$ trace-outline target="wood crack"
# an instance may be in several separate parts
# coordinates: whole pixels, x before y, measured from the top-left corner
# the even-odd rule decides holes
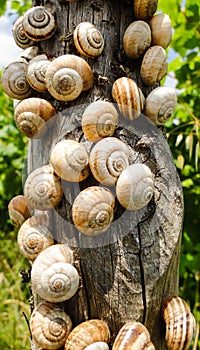
[[[144,323],[146,318],[146,309],[147,305],[146,300],[146,288],[145,284],[144,269],[142,259],[142,242],[141,237],[140,222],[137,226],[138,231],[139,249],[139,255],[138,253],[139,259],[139,265],[140,269],[141,283],[142,291],[143,309],[143,314],[142,323]]]

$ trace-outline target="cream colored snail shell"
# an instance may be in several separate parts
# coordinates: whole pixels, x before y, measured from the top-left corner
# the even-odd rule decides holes
[[[45,214],[33,216],[25,221],[20,228],[18,232],[18,245],[21,252],[25,257],[31,261],[35,260],[39,253],[54,243],[51,232],[47,227],[47,219]]]
[[[48,66],[50,63],[50,61],[48,60],[46,55],[38,55],[29,62],[28,64],[26,76],[29,83],[32,88],[40,92],[47,90],[45,78],[46,71]]]
[[[135,16],[137,19],[146,20],[152,17],[155,12],[156,12],[158,3],[158,0],[134,0],[134,12]]]
[[[127,167],[121,174],[118,179],[116,186],[116,194],[119,201],[121,205],[125,208],[129,210],[137,210],[142,208],[149,203],[154,193],[154,188],[153,175],[150,169],[145,164],[135,163]]]
[[[73,182],[78,182],[82,181],[88,177],[90,172],[88,163],[89,161],[89,157],[84,145],[76,141],[72,140],[64,140],[57,143],[53,149],[50,156],[50,162],[58,176],[65,180]]]
[[[104,46],[104,40],[100,32],[98,31],[94,25],[88,22],[81,22],[76,28],[73,35],[74,39],[74,43],[78,51],[83,55],[89,57],[94,57],[98,56],[102,53]]]
[[[123,39],[123,44],[124,50],[126,54],[129,58],[136,59],[143,55],[150,46],[151,44],[151,30],[149,26],[146,22],[139,20],[140,21],[135,21],[130,24],[126,30]]]
[[[169,296],[163,303],[162,308],[162,312],[164,320],[166,324],[166,332],[165,339],[169,350],[187,350],[191,344],[193,338],[194,338],[196,331],[196,322],[194,317],[190,310],[189,306],[187,304],[184,300],[177,296]]]
[[[43,6],[37,6],[31,8],[24,14],[23,23],[23,27],[26,34],[31,40],[35,41],[39,41],[49,39],[55,32],[56,28],[56,24],[54,15],[46,8]]]
[[[13,39],[14,37],[15,42],[20,48],[25,49],[33,45],[34,43],[34,41],[27,37],[27,36],[24,30],[22,22],[24,17],[22,16],[20,16],[15,22],[12,29]]]
[[[50,122],[50,118],[55,114],[55,110],[51,103],[44,99],[31,97],[22,101],[16,106],[14,116],[15,122],[18,129],[25,135],[29,138],[41,138],[45,133],[48,126],[51,126],[52,122]],[[48,125],[47,125],[46,121],[49,121]]]
[[[30,216],[30,209],[29,209],[26,197],[22,195],[19,195],[12,198],[8,205],[8,208],[9,216],[12,222],[15,226],[20,227]]]
[[[94,342],[94,343],[87,346],[84,350],[109,350],[109,347],[107,343],[105,342],[101,342],[102,341],[98,342]]]
[[[118,122],[118,114],[115,108],[111,102],[105,101],[95,101],[88,106],[85,110],[82,116],[82,128],[85,136],[89,141],[96,142],[100,140],[105,137],[112,136],[117,126]]]
[[[160,46],[156,45],[151,47],[150,47],[145,54],[143,58],[140,72],[143,82],[147,85],[153,85],[160,81],[167,73],[168,65],[166,59],[166,53],[164,49]]]
[[[166,121],[170,118],[174,111],[177,102],[176,93],[174,89],[169,87],[165,87],[161,86],[163,87],[158,87],[151,92],[146,99],[144,113],[154,124],[158,125],[162,125],[166,123]]]
[[[79,276],[77,271],[72,264],[73,259],[72,252],[66,245],[62,244],[57,244],[49,247],[42,251],[37,257],[33,263],[32,267],[31,276],[32,286],[34,291],[42,298],[48,301],[53,302],[61,302],[70,299],[77,291],[79,287]]]
[[[30,320],[30,328],[32,336],[35,341],[39,345],[44,349],[57,349],[64,345],[67,338],[72,328],[72,322],[69,316],[65,313],[63,305],[60,303],[53,303],[45,301],[41,301],[38,305],[33,311]]]
[[[90,153],[89,164],[91,171],[96,180],[105,185],[114,185],[122,171],[129,165],[129,160],[130,154],[129,147],[122,141],[117,138],[112,137],[108,137],[101,140],[97,143],[95,145],[92,149]]]
[[[22,61],[15,61],[11,63],[2,71],[1,81],[2,87],[5,93],[12,98],[15,99],[21,100],[26,98],[32,95],[33,91],[28,82],[26,77],[26,73],[27,63]]]
[[[131,120],[138,118],[141,113],[142,109],[143,111],[145,99],[141,90],[137,85],[132,79],[125,77],[124,77],[117,79],[114,83],[112,89],[112,94],[114,101],[116,101],[118,105],[120,111],[124,117],[125,118]]]
[[[168,47],[171,42],[172,38],[172,30],[171,21],[168,15],[164,14],[157,14],[150,19],[149,24],[151,28],[152,36],[152,45],[159,45],[163,47],[165,49]]]
[[[102,187],[95,186],[91,186],[80,192],[74,201],[72,208],[72,217],[75,227],[82,233],[89,236],[95,236],[100,234],[106,231],[110,226],[113,220],[114,216],[115,197],[111,191],[106,188]]]
[[[39,56],[39,48],[36,46],[33,46],[29,47],[24,50],[18,55],[17,60],[22,61],[26,63],[27,63],[32,59],[36,57],[38,54]]]
[[[75,327],[69,335],[66,341],[64,350],[74,350],[76,349],[81,350],[85,350],[86,347],[93,343],[101,341],[102,342],[108,343],[110,338],[110,332],[108,327],[106,323],[100,320],[96,319],[92,319],[82,323]]]
[[[50,165],[47,165],[40,167],[30,173],[26,180],[24,188],[24,194],[30,206],[36,209],[41,210],[49,210],[56,206],[61,200],[63,196],[63,192],[60,180],[55,173],[53,167]]]

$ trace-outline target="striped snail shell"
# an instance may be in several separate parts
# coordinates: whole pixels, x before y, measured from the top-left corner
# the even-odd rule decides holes
[[[92,319],[84,322],[75,327],[71,332],[68,337],[65,344],[65,350],[85,350],[87,346],[99,341],[103,342],[108,343],[110,338],[110,332],[108,327],[106,323],[101,320],[96,319]]]
[[[89,159],[88,154],[83,144],[73,140],[64,140],[57,143],[53,149],[50,156],[50,162],[58,176],[65,180],[74,182],[78,182],[82,181],[88,177],[90,172],[88,163]]]
[[[72,322],[69,316],[65,313],[63,305],[60,303],[53,303],[45,301],[41,301],[38,305],[33,311],[30,320],[30,328],[32,336],[36,343],[44,349],[57,349],[63,346],[72,328]]]
[[[95,101],[88,106],[85,110],[82,116],[82,128],[85,136],[89,141],[96,142],[103,138],[108,136],[112,136],[117,126],[118,122],[118,114],[115,108],[112,103],[105,101]]]
[[[101,342],[94,342],[94,343],[87,346],[84,350],[109,350],[109,347],[107,343],[105,342],[99,341]]]
[[[120,111],[124,117],[125,118],[131,120],[138,118],[142,111],[144,106],[145,99],[141,90],[137,85],[132,79],[125,77],[124,77],[117,79],[114,83],[112,89],[112,94],[114,101],[116,101],[118,105]]]
[[[51,232],[47,227],[47,217],[43,214],[39,215],[33,216],[25,221],[20,228],[18,232],[18,245],[21,252],[25,257],[31,261],[35,260],[39,253],[54,243]]]
[[[12,198],[8,205],[8,208],[9,216],[12,222],[15,226],[20,227],[30,216],[30,210],[25,196],[21,195],[19,195]]]
[[[146,22],[139,20],[140,21],[135,21],[130,24],[126,30],[123,39],[123,44],[124,50],[126,54],[129,58],[136,59],[143,55],[150,46],[151,44],[151,30],[149,26]]]
[[[144,110],[144,114],[157,125],[162,125],[166,123],[166,122],[170,117],[173,113],[177,101],[175,89],[173,89],[169,87],[165,87],[161,86],[163,87],[158,87],[151,92],[146,99],[145,109]]]
[[[72,217],[75,227],[82,233],[89,236],[95,236],[100,234],[106,231],[112,223],[114,215],[115,198],[112,192],[106,188],[102,187],[95,186],[91,186],[80,192],[74,201],[72,208]]]
[[[107,137],[107,138],[100,140],[92,149],[90,153],[89,164],[92,173],[96,180],[105,185],[114,185],[122,171],[129,165],[129,160],[130,154],[129,147],[122,141],[116,138],[112,137]]]
[[[18,129],[25,135],[29,138],[41,138],[46,131],[47,127],[51,125],[52,121],[50,123],[50,118],[55,114],[55,110],[51,103],[44,99],[31,97],[22,101],[16,106],[14,116],[15,122]],[[49,121],[48,125],[47,125],[46,121]]]
[[[152,197],[154,193],[154,188],[153,175],[148,167],[144,164],[135,163],[127,167],[121,174],[118,179],[116,187],[116,194],[119,201],[121,205],[125,208],[129,210],[137,210],[143,207],[148,204]]]
[[[61,244],[57,244],[48,247],[39,254],[33,263],[32,267],[31,276],[32,286],[34,291],[42,298],[48,301],[53,302],[61,302],[69,299],[77,292],[79,285],[79,276],[77,271],[72,264],[73,259],[72,252],[68,246]]]
[[[140,72],[142,80],[147,85],[153,85],[160,81],[167,73],[168,65],[166,59],[166,53],[164,49],[160,46],[159,45],[155,45],[155,46],[150,47],[145,54],[143,58]]]
[[[168,15],[164,14],[157,14],[150,19],[149,24],[151,28],[152,36],[152,45],[159,45],[163,47],[165,49],[168,47],[171,41],[172,37],[172,30],[171,21]]]
[[[40,167],[35,170],[31,173],[29,175],[26,180],[24,188],[24,193],[29,205],[35,209],[44,210],[49,210],[56,206],[61,200],[63,195],[63,192],[60,180],[54,172],[53,166],[49,165],[44,166]]]
[[[158,3],[158,0],[134,0],[134,12],[135,16],[137,19],[146,20],[152,17],[155,12],[156,12]]]
[[[1,81],[2,87],[5,93],[12,98],[15,99],[21,100],[26,98],[33,94],[33,90],[32,89],[28,83],[26,76],[27,63],[22,61],[15,61],[11,63],[2,71]]]
[[[76,28],[73,35],[74,39],[74,43],[78,51],[83,55],[89,57],[94,57],[98,56],[102,53],[104,46],[104,40],[100,32],[98,31],[94,25],[88,22],[81,22]]]
[[[189,306],[187,304],[184,300],[177,296],[169,296],[163,303],[162,308],[162,312],[164,320],[166,324],[166,332],[165,339],[169,350],[187,350],[191,344],[192,341],[195,336],[196,330],[196,322],[194,317],[190,310]]]
[[[48,60],[46,55],[39,55],[34,58],[28,63],[27,71],[26,75],[28,82],[32,88],[40,92],[42,92],[46,90],[47,89],[46,86],[45,76],[47,68],[50,63],[50,61]]]
[[[34,43],[34,41],[27,37],[27,36],[24,30],[22,22],[24,17],[22,16],[20,16],[15,22],[12,29],[12,34],[16,44],[20,47],[20,48],[25,49],[33,45]]]
[[[56,28],[56,24],[54,15],[46,8],[43,6],[37,6],[31,8],[24,14],[23,23],[23,27],[26,34],[31,40],[35,41],[39,41],[49,39],[55,32]]]

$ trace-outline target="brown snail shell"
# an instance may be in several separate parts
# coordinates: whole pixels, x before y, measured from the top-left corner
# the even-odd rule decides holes
[[[130,24],[126,30],[123,39],[123,44],[124,50],[126,54],[129,58],[136,59],[143,55],[150,46],[151,44],[151,30],[149,26],[146,22],[139,20],[140,21],[135,21]]]
[[[109,350],[109,347],[107,343],[105,342],[101,342],[102,341],[98,342],[94,342],[94,343],[87,346],[84,350]]]
[[[94,25],[88,22],[81,22],[76,28],[73,35],[74,39],[74,43],[78,51],[83,55],[89,57],[94,57],[98,56],[102,53],[104,46],[104,40],[100,32],[98,31]]]
[[[84,322],[75,327],[70,334],[67,339],[65,345],[65,350],[83,350],[89,345],[99,341],[108,343],[110,338],[110,334],[109,329],[106,323],[100,320],[96,319],[92,319]]]
[[[31,40],[35,41],[39,41],[49,39],[55,32],[56,28],[56,24],[54,15],[46,8],[43,6],[37,6],[31,8],[24,14],[23,23],[23,27],[26,34]]]
[[[158,3],[158,0],[134,0],[134,12],[135,16],[137,19],[146,20],[152,17],[155,12],[156,12]]]
[[[29,63],[28,64],[27,71],[26,75],[28,82],[32,88],[40,92],[47,90],[46,85],[45,76],[47,68],[50,63],[50,61],[48,60],[46,55],[39,55],[32,59],[31,59]]]
[[[143,109],[145,100],[142,92],[140,89],[132,79],[125,77],[124,77],[117,79],[114,83],[112,89],[112,94],[114,101],[116,101],[118,105],[120,111],[124,117],[125,118],[131,120],[138,118],[141,113]]]
[[[72,217],[74,224],[79,231],[84,234],[90,236],[95,236],[100,234],[106,231],[112,223],[114,215],[115,198],[112,192],[106,188],[102,187],[95,186],[91,186],[80,192],[78,196],[75,199],[72,208]]]
[[[25,196],[21,195],[19,195],[12,198],[8,205],[8,208],[9,216],[12,222],[15,226],[20,227],[30,216],[30,212],[27,201]]]
[[[35,170],[31,173],[29,175],[26,180],[24,188],[24,193],[27,200],[31,207],[41,210],[47,210],[51,209],[57,205],[61,201],[63,194],[63,192],[60,180],[56,175],[52,166],[50,165],[46,165],[41,167],[40,167]]]
[[[73,182],[78,182],[82,181],[88,177],[90,172],[88,163],[89,159],[88,154],[83,144],[73,140],[64,140],[57,143],[53,149],[50,156],[50,162],[58,176],[65,180]]]
[[[151,28],[152,36],[152,44],[155,45],[159,45],[163,47],[165,49],[168,47],[171,42],[172,38],[172,30],[171,21],[168,15],[164,14],[157,14],[150,19],[149,24]]]
[[[168,65],[166,59],[166,53],[164,49],[160,46],[157,45],[150,47],[145,54],[142,61],[141,69],[140,73],[143,81],[146,85],[153,85],[160,81],[167,73]]]
[[[25,49],[33,45],[34,43],[34,41],[27,37],[27,36],[25,32],[22,24],[24,16],[20,16],[15,22],[12,29],[13,39],[14,37],[15,42],[20,48]]]
[[[65,313],[63,305],[60,303],[54,303],[43,301],[33,310],[30,321],[30,328],[33,338],[39,346],[40,345],[43,349],[57,349],[63,346],[72,328],[72,322],[69,316]]]
[[[85,136],[89,141],[96,142],[103,138],[108,136],[112,136],[117,126],[118,122],[118,114],[115,108],[112,103],[105,101],[95,101],[88,106],[85,110],[82,116],[82,128]]]

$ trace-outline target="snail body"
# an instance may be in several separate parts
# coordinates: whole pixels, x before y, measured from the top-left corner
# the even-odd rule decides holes
[[[78,51],[83,55],[89,57],[94,57],[98,56],[102,53],[104,46],[104,42],[103,38],[101,34],[96,28],[94,25],[88,22],[81,22],[76,28],[73,35],[74,39],[74,43]]]
[[[94,342],[94,343],[87,346],[84,350],[109,350],[109,347],[107,343],[105,342],[101,342],[102,341],[98,342]]]
[[[25,196],[21,195],[19,195],[12,198],[8,205],[8,208],[9,216],[12,222],[15,226],[20,227],[30,216],[30,210]]]
[[[23,25],[23,16],[20,16],[15,22],[12,29],[13,39],[14,37],[15,42],[20,48],[25,49],[33,45],[34,43],[34,41],[27,37],[27,36],[24,30]]]
[[[166,53],[164,49],[160,46],[159,45],[155,45],[155,46],[150,47],[146,52],[143,58],[140,72],[143,82],[147,85],[153,85],[160,81],[167,73],[168,65],[166,59]]]
[[[29,83],[32,88],[40,92],[42,92],[46,90],[47,89],[46,86],[45,75],[47,68],[50,63],[50,61],[48,60],[46,55],[39,55],[34,58],[28,63],[27,72],[26,76]]]
[[[159,45],[163,47],[165,49],[168,47],[171,41],[172,37],[172,30],[171,21],[168,15],[164,14],[157,14],[150,19],[149,24],[151,28],[152,36],[152,44],[155,45]]]
[[[126,30],[123,39],[123,46],[126,54],[129,58],[136,59],[143,55],[148,48],[150,47],[151,43],[151,31],[149,26],[146,22],[139,20],[140,21],[135,21],[130,24]]]
[[[152,17],[155,12],[156,12],[158,3],[158,0],[134,0],[134,12],[135,16],[137,19],[146,20]]]

